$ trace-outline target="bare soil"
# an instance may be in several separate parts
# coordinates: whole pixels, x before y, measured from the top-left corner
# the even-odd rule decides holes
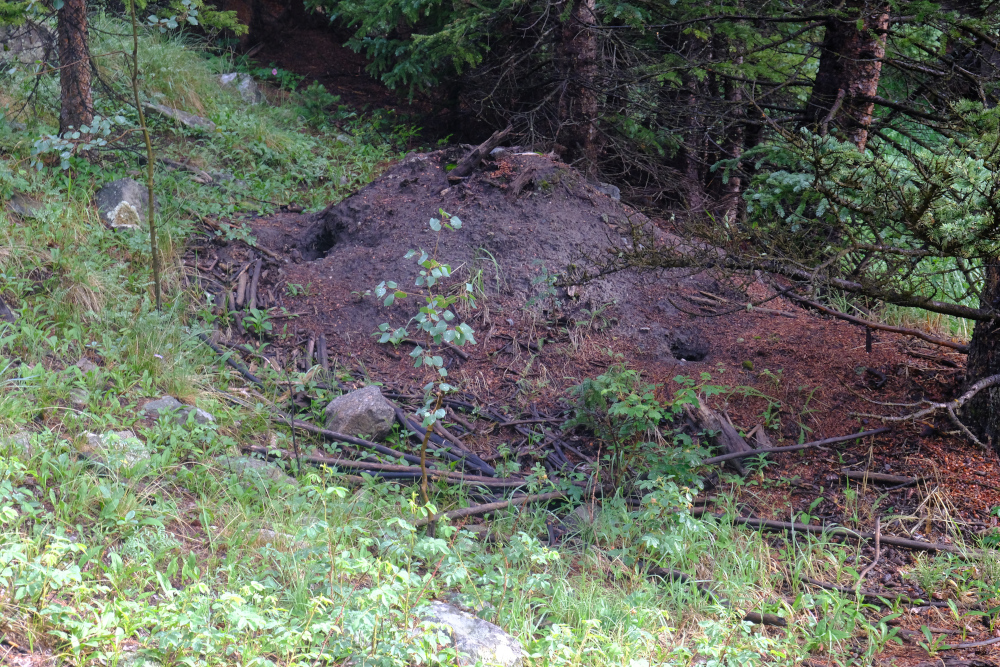
[[[584,266],[622,241],[617,235],[624,220],[662,227],[627,205],[612,199],[572,169],[546,156],[505,154],[490,161],[462,184],[449,183],[447,174],[458,153],[443,151],[409,156],[361,191],[318,214],[283,213],[250,221],[263,254],[241,243],[203,245],[187,260],[213,281],[203,283],[209,290],[234,289],[238,272],[259,256],[266,260],[259,287],[261,306],[271,308],[276,335],[269,341],[274,358],[285,367],[300,362],[306,340],[326,336],[332,361],[404,394],[414,394],[427,379],[408,359],[409,346],[394,349],[374,342],[372,334],[379,323],[403,324],[417,309],[412,301],[387,309],[365,293],[383,279],[411,285],[416,274],[415,263],[402,257],[411,248],[433,249],[464,278],[482,270],[486,294],[477,310],[459,313],[475,331],[478,345],[466,348],[468,360],[448,352],[450,376],[474,402],[514,415],[563,415],[568,388],[620,361],[640,370],[667,397],[677,376],[702,377],[733,389],[712,400],[741,431],[762,423],[775,446],[847,434],[882,422],[857,413],[896,415],[914,410],[906,405],[954,396],[963,379],[965,357],[894,334],[876,332],[869,352],[864,328],[809,312],[779,297],[767,305],[787,317],[739,306],[772,294],[764,283],[699,273],[621,274],[591,284],[558,286],[555,296],[530,309],[524,304],[538,293],[542,269],[564,276],[572,266]],[[946,419],[896,425],[889,434],[823,449],[774,455],[770,466],[737,491],[746,515],[786,520],[821,499],[809,512],[814,521],[835,521],[871,531],[872,506],[908,518],[882,530],[927,541],[950,542],[956,525],[967,537],[998,526],[991,509],[1000,505],[1000,464],[995,453],[979,450],[955,434]],[[867,590],[924,595],[906,574],[914,562],[914,553],[884,548],[882,564],[868,577]],[[849,505],[841,472],[846,469],[924,477],[922,484],[901,489],[851,483],[860,500]],[[467,435],[469,447],[488,460],[501,442],[516,442],[518,434],[478,422],[476,432]],[[955,625],[946,609],[932,607],[900,619],[902,628]],[[463,219],[462,230],[435,235],[427,227],[440,208]],[[928,658],[913,640],[885,654],[905,666]],[[597,456],[600,446],[580,432],[571,440],[584,455]],[[256,342],[254,334],[233,328],[219,332],[224,342]],[[992,646],[983,653],[954,651],[950,658],[996,655]],[[528,172],[528,184],[517,193],[513,183]],[[972,638],[985,639],[983,627]]]

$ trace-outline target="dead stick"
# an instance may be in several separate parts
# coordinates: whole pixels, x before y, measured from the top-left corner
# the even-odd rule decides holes
[[[306,349],[305,364],[307,370],[313,366],[314,353],[316,340],[312,334],[310,334],[307,345]]]
[[[915,337],[934,344],[953,349],[967,354],[970,346],[935,337],[918,330],[881,324],[869,321],[834,310],[816,302],[800,297],[788,291],[785,296],[799,302],[810,306],[834,317],[873,329],[902,334]]]
[[[263,260],[259,257],[255,263],[252,280],[251,279],[250,291],[248,300],[249,304],[249,308],[254,309],[258,308],[258,286]]]
[[[248,277],[245,272],[241,272],[239,276],[236,292],[236,296],[235,301],[237,308],[242,308],[246,300],[246,290],[248,282]]]
[[[444,519],[448,520],[490,513],[513,506],[517,506],[528,503],[540,502],[567,497],[564,492],[559,491],[525,496],[506,501],[484,504],[438,514],[433,517],[422,519],[412,523],[415,528]]]
[[[460,180],[470,175],[486,155],[488,154],[506,138],[513,130],[512,125],[508,125],[505,129],[496,131],[485,141],[474,149],[468,155],[461,159],[455,168],[448,174],[448,179],[452,181]]]
[[[734,452],[706,459],[700,464],[710,465],[736,459],[763,454],[796,451],[849,441],[890,431],[887,427],[881,428],[850,435],[840,436],[798,445],[751,450],[747,452]]]
[[[806,524],[766,520],[753,517],[733,517],[733,522],[752,527],[771,530],[809,533],[814,534],[842,534],[859,539],[874,539],[875,534],[855,531],[842,526],[818,526]],[[941,551],[959,554],[982,554],[977,550],[963,550],[953,545],[939,543],[921,542],[914,540],[884,535],[880,538],[882,543],[902,548],[926,551]],[[714,515],[721,518],[725,515]]]
[[[323,370],[328,373],[330,371],[329,364],[327,345],[325,334],[320,334],[319,339],[319,362]]]
[[[864,579],[878,563],[881,555],[881,545],[880,516],[875,516],[875,553],[873,561],[860,573],[857,586],[856,588],[859,589]]]
[[[946,645],[941,647],[942,650],[957,650],[981,647],[1000,643],[1000,637],[995,637],[986,640],[952,645]]]
[[[875,482],[900,485],[900,488],[919,483],[923,478],[893,475],[863,471],[843,471],[841,474],[847,479],[864,482],[870,481]]]

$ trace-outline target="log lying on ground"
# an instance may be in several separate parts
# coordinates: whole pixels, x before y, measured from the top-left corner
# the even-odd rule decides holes
[[[509,500],[484,504],[437,514],[431,517],[413,522],[412,526],[419,527],[442,520],[449,520],[471,516],[481,515],[511,507],[536,502],[544,502],[550,500],[566,498],[566,493],[559,491],[525,496]]]
[[[701,465],[710,465],[761,454],[787,452],[796,451],[849,441],[890,431],[888,427],[877,429],[805,443],[798,445],[751,450],[747,452],[736,452],[702,460]]]
[[[747,472],[739,459],[753,455],[755,452],[727,421],[721,415],[704,404],[699,397],[697,405],[685,405],[684,408],[686,413],[699,429],[714,433],[709,438],[713,445],[732,455],[739,454],[726,460],[743,476]]]
[[[922,478],[918,477],[912,477],[870,472],[866,471],[842,471],[841,475],[850,480],[859,481],[863,483],[870,482],[899,485],[899,487],[913,485],[919,483]]]

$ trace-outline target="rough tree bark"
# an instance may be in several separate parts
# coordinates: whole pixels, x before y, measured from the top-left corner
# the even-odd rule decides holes
[[[982,379],[1000,372],[1000,321],[981,321],[976,323],[970,345],[967,363],[966,388]],[[992,387],[980,392],[966,405],[961,416],[964,423],[982,440],[996,449],[1000,450],[1000,387]],[[985,269],[985,277],[980,294],[980,307],[984,309],[995,309],[1000,303],[1000,260],[995,260]]]
[[[805,112],[805,125],[824,136],[833,128],[838,129],[842,136],[864,150],[874,107],[872,99],[877,93],[881,71],[881,60],[885,54],[885,37],[889,22],[889,9],[884,0],[847,0],[841,14],[827,20],[818,71]]]
[[[60,68],[61,105],[60,114],[60,134],[72,128],[77,129],[92,122],[94,113],[91,89],[91,66],[87,35],[87,10],[85,0],[64,0],[63,6],[57,13],[57,25]]]
[[[558,109],[559,130],[555,141],[563,147],[563,159],[567,162],[584,161],[586,171],[593,171],[599,151],[597,126],[598,110],[598,100],[595,83],[598,72],[598,48],[597,35],[594,29],[596,22],[596,0],[571,0],[573,4],[565,21],[561,27],[557,47],[558,66],[563,79],[562,89],[559,94]]]

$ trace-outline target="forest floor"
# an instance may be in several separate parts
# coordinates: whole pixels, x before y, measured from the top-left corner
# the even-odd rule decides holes
[[[839,436],[882,425],[872,414],[891,416],[912,412],[922,401],[940,401],[955,395],[963,383],[963,355],[895,333],[875,332],[870,342],[864,328],[802,308],[760,281],[678,270],[654,275],[619,275],[583,285],[565,285],[567,265],[582,266],[618,241],[615,233],[627,221],[656,226],[664,234],[668,226],[614,200],[548,156],[499,154],[459,186],[446,181],[449,152],[412,155],[339,204],[317,213],[288,212],[247,220],[257,245],[213,243],[189,247],[188,266],[210,268],[213,280],[235,287],[237,274],[261,256],[266,267],[259,288],[263,301],[294,318],[279,317],[265,353],[246,355],[252,372],[270,365],[301,373],[312,366],[306,348],[325,338],[332,367],[346,362],[400,397],[417,397],[427,375],[414,368],[406,346],[379,345],[372,334],[380,322],[403,326],[419,304],[384,308],[368,293],[380,279],[395,279],[406,290],[416,271],[402,256],[410,247],[431,249],[441,261],[453,260],[460,281],[476,284],[478,308],[463,314],[478,340],[460,356],[445,349],[450,375],[465,400],[493,412],[564,423],[572,410],[571,388],[619,364],[638,369],[667,401],[688,377],[721,390],[710,402],[743,434],[759,425],[771,447]],[[973,542],[997,529],[1000,468],[996,455],[969,444],[945,419],[896,424],[890,433],[820,449],[775,455],[744,478],[715,475],[709,490],[729,495],[742,516],[820,525],[833,523],[872,533],[878,516],[882,533],[942,544]],[[921,552],[885,546],[864,587],[869,594],[926,599],[893,621],[904,644],[889,644],[877,658],[884,664],[910,665],[928,660],[927,646],[960,634],[972,640],[990,639],[989,629],[948,608],[947,599],[962,605],[980,574],[957,560],[944,567],[950,577],[962,571],[967,583],[942,590],[923,572],[931,560]],[[488,462],[502,460],[511,449],[522,470],[545,458],[536,450],[518,456],[517,432],[474,420],[476,428],[463,439],[469,449]],[[599,458],[604,444],[580,432],[568,437],[578,452],[565,454],[574,467]],[[221,331],[224,344],[255,348],[263,338],[233,323]],[[462,230],[434,234],[426,224],[440,209],[463,219]],[[888,483],[845,478],[846,471],[888,474],[905,478]],[[851,560],[859,570],[875,557],[874,546],[865,544]],[[948,653],[954,659],[995,654],[994,647]],[[512,186],[523,173],[532,177],[514,197]],[[334,228],[319,251],[310,242]],[[772,297],[763,311],[745,306]],[[921,628],[933,628],[936,641],[923,636]],[[298,399],[309,402],[308,388]]]
[[[164,306],[154,308],[149,239],[143,230],[110,229],[91,202],[101,184],[144,173],[129,150],[73,159],[71,169],[29,167],[35,140],[55,130],[58,77],[7,72],[1,102],[33,100],[36,108],[0,125],[0,193],[36,203],[28,213],[0,206],[0,282],[14,316],[0,328],[0,663],[23,667],[100,664],[159,667],[456,664],[453,642],[421,621],[426,602],[447,600],[496,624],[523,644],[526,666],[773,665],[997,665],[997,639],[1000,576],[996,547],[999,461],[955,435],[946,421],[898,424],[888,433],[822,448],[747,459],[745,473],[700,464],[710,452],[704,432],[685,423],[683,406],[701,398],[758,443],[793,444],[876,428],[881,421],[853,413],[904,414],[908,404],[951,397],[961,384],[963,358],[896,334],[876,332],[869,348],[864,330],[776,298],[757,310],[745,305],[774,294],[766,282],[705,273],[617,274],[592,283],[576,279],[640,228],[666,238],[671,226],[635,209],[546,155],[500,152],[457,185],[447,177],[463,148],[415,147],[415,126],[345,109],[280,72],[263,84],[271,104],[249,105],[217,82],[234,64],[176,37],[150,33],[141,44],[145,94],[213,120],[214,134],[152,119],[158,153],[186,167],[157,170]],[[427,376],[411,359],[412,344],[380,345],[372,335],[380,324],[405,325],[416,310],[416,296],[386,308],[367,293],[383,280],[411,285],[418,269],[406,251],[423,248],[454,268],[453,294],[468,282],[477,301],[456,310],[475,332],[476,345],[437,348],[457,389],[443,424],[498,475],[431,483],[429,507],[413,479],[419,454],[420,438],[396,428],[383,444],[406,456],[363,454],[369,443],[318,438],[325,405],[345,391],[374,383],[408,415],[422,403]],[[433,534],[414,527],[429,514],[514,497],[498,480],[552,500],[438,524]],[[346,58],[330,77],[331,92],[360,107],[396,108],[369,80],[345,84]],[[93,32],[95,53],[130,48],[123,23],[101,17]],[[831,525],[911,541],[906,549],[838,532],[803,532]],[[912,477],[908,485],[848,479],[845,470]],[[797,523],[792,533],[748,528],[748,517]],[[184,410],[152,416],[143,408],[168,393]],[[460,217],[461,230],[432,232],[429,219]],[[322,455],[330,466],[301,468],[287,458]],[[575,414],[590,415],[590,426],[561,429]],[[288,429],[290,412],[314,432]],[[98,94],[99,110],[119,104]],[[227,176],[207,183],[198,170]],[[201,336],[225,352],[235,371]],[[264,50],[261,65],[281,55]]]

